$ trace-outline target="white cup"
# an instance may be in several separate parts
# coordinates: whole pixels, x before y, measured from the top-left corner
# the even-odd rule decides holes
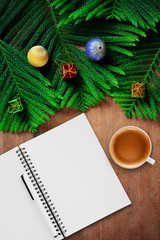
[[[150,156],[152,149],[152,143],[150,138],[146,132],[140,128],[135,126],[126,126],[124,127],[123,127],[116,131],[113,135],[110,141],[109,146],[109,151],[112,159],[115,163],[121,167],[128,169],[133,169],[137,168],[141,166],[146,162],[147,162],[153,165],[155,162],[155,160],[150,157]],[[130,130],[128,129],[133,130],[138,130],[142,133],[146,135],[150,143],[150,150],[144,161],[139,164],[140,165],[129,164],[128,165],[120,162],[121,161],[117,161],[117,160],[114,153],[113,154],[111,148],[113,148],[112,143],[113,145],[116,138],[116,136],[122,132],[127,131],[125,130]]]

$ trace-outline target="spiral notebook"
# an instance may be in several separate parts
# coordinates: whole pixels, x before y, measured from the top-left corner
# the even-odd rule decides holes
[[[122,208],[131,204],[129,199],[104,152],[87,119],[85,115],[83,114],[19,146],[0,156],[0,187],[1,191],[0,204],[0,239],[7,240],[11,239],[22,240],[47,240],[52,239],[61,240],[97,221]]]

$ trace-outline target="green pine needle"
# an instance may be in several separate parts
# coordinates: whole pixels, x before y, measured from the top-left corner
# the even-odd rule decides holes
[[[155,30],[155,24],[159,21],[160,17],[160,13],[158,10],[159,5],[159,1],[153,0],[138,0],[134,1],[130,0],[77,0],[70,0],[70,4],[66,4],[66,1],[58,0],[52,0],[52,6],[58,9],[61,14],[66,14],[68,15],[62,19],[63,23],[65,23],[65,18],[67,23],[70,19],[70,21],[75,21],[82,19],[87,21],[92,18],[98,18],[115,19],[119,21],[128,21],[132,23],[136,27],[141,27],[145,29],[151,29]]]
[[[87,23],[75,25],[71,23],[64,26],[59,23],[65,19],[64,14],[59,16],[60,12],[63,12],[62,7],[66,3],[65,9],[71,8],[74,9],[73,4],[76,0],[72,0],[72,6],[66,1],[58,1],[32,0],[34,1],[25,0],[22,5],[18,0],[13,0],[8,4],[7,2],[0,18],[0,22],[4,23],[4,18],[8,17],[6,22],[2,25],[0,38],[17,49],[26,54],[31,47],[35,45],[42,45],[47,49],[50,57],[48,64],[43,68],[38,70],[50,81],[52,88],[62,94],[63,98],[61,103],[61,107],[69,106],[78,108],[80,110],[85,111],[88,107],[96,104],[103,100],[104,96],[112,86],[118,87],[118,81],[115,74],[124,75],[124,71],[116,64],[112,64],[112,58],[119,53],[123,55],[132,56],[132,52],[127,49],[128,46],[134,46],[140,35],[145,37],[145,33],[141,30],[129,25],[118,23],[106,23],[102,25],[100,21],[96,21],[93,25],[93,21],[88,21]],[[107,58],[100,62],[94,62],[89,59],[88,58],[83,50],[78,49],[75,45],[79,45],[84,46],[92,38],[100,38],[105,41],[107,50]],[[62,71],[62,66],[63,62],[76,64],[78,74],[76,79],[72,80],[64,80],[60,71]],[[39,86],[38,81],[33,81],[34,76],[29,78],[32,79],[32,85],[24,75],[22,82],[26,87],[23,92],[28,109],[32,110],[32,105],[29,101],[33,101],[31,94],[26,95],[26,93],[31,87],[35,91]],[[21,70],[18,69],[19,65],[12,61],[11,65],[17,72],[20,82],[21,76]],[[3,84],[5,80],[5,66],[2,71],[3,73],[1,80]],[[9,15],[13,6],[16,10],[16,14],[12,16]],[[54,61],[55,59],[59,64],[58,66]],[[35,106],[37,107],[37,101],[34,102]],[[34,71],[39,72],[34,69],[32,71],[34,75]]]
[[[0,112],[0,130],[8,131],[10,129],[11,132],[16,132],[23,129],[20,127],[23,122],[25,122],[24,129],[27,125],[34,133],[39,125],[45,122],[45,119],[49,119],[49,116],[46,114],[54,114],[55,110],[59,110],[59,104],[58,95],[60,98],[60,95],[56,93],[50,88],[49,90],[50,82],[45,78],[36,70],[29,64],[25,56],[20,52],[14,48],[10,46],[1,40],[0,41],[0,58],[1,66],[4,66],[0,70],[0,87],[1,91]],[[24,110],[15,114],[9,113],[9,106],[8,102],[14,99],[17,99],[19,96],[21,100]],[[4,67],[5,71],[3,72]]]
[[[159,105],[153,102],[159,103],[159,78],[156,72],[160,72],[158,63],[160,58],[158,50],[159,42],[159,38],[152,40],[146,45],[138,45],[133,52],[136,42],[139,42],[139,36],[146,37],[144,32],[135,26],[140,26],[146,29],[150,28],[155,30],[155,24],[159,19],[159,13],[157,9],[158,1],[154,0],[150,1],[146,0],[131,1],[121,0],[109,0],[105,1],[101,0],[90,0],[84,1],[72,0],[68,2],[67,0],[35,0],[31,1],[27,0],[22,1],[18,0],[4,0],[1,5],[0,14],[0,92],[0,129],[13,132],[26,130],[28,126],[31,131],[35,132],[38,126],[44,123],[45,119],[49,119],[49,115],[53,114],[61,107],[73,107],[85,112],[90,106],[94,106],[104,99],[104,93],[110,94],[121,104],[131,104],[129,105],[121,105],[125,110],[127,116],[136,116],[135,111],[141,118],[143,113],[145,117],[149,117],[156,119],[160,109]],[[100,38],[105,42],[107,51],[105,59],[99,62],[94,62],[86,57],[85,51],[78,48],[78,46],[84,46],[91,38]],[[47,49],[49,54],[49,61],[43,68],[37,69],[31,66],[26,59],[26,55],[29,49],[35,45],[41,45]],[[149,79],[145,99],[130,99],[130,82],[137,80]],[[75,63],[77,70],[77,78],[65,80],[62,74],[62,67],[63,63]],[[8,114],[8,101],[21,96],[24,111],[14,114]],[[112,20],[113,17],[120,21],[130,21],[134,25],[121,23]],[[149,64],[145,61],[143,59],[149,60]],[[153,81],[155,87],[151,88]],[[104,17],[110,20],[104,21]],[[137,68],[138,65],[142,69]],[[131,56],[134,56],[133,61]],[[148,96],[149,101],[146,100]]]
[[[132,116],[136,118],[136,115],[143,119],[143,117],[150,118],[156,120],[158,116],[159,112],[160,104],[160,36],[155,33],[151,33],[144,41],[144,39],[135,47],[133,52],[134,56],[133,58],[130,58],[122,56],[116,58],[116,61],[123,65],[120,66],[126,74],[118,77],[119,81],[119,89],[112,89],[110,93],[111,96],[116,97],[113,99],[117,102],[119,102],[118,105],[121,106],[123,111],[125,111],[125,115],[128,117]],[[145,98],[131,98],[131,84],[135,82],[145,83]]]

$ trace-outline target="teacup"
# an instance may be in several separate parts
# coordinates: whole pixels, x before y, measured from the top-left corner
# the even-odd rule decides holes
[[[150,157],[151,152],[152,148],[152,144],[150,138],[146,132],[138,127],[134,126],[127,126],[121,128],[117,131],[115,132],[110,141],[109,148],[110,154],[114,162],[120,166],[124,168],[131,169],[137,168],[141,166],[146,162],[147,162],[153,165],[156,161]]]

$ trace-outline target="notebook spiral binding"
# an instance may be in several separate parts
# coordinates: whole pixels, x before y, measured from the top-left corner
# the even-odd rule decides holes
[[[26,172],[30,179],[32,184],[44,206],[44,208],[48,215],[53,225],[57,232],[57,236],[54,237],[57,237],[58,235],[62,235],[65,239],[65,234],[67,230],[66,230],[64,225],[56,210],[56,209],[43,184],[27,152],[25,148],[20,148],[19,146],[19,150],[16,151],[21,162]]]

